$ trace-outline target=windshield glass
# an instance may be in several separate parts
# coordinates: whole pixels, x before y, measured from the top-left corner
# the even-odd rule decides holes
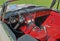
[[[32,4],[41,6],[45,6],[49,8],[50,8],[50,6],[52,2],[52,0],[17,0],[17,1],[10,3],[13,4]],[[0,6],[1,5],[7,0],[1,0],[0,2]],[[55,9],[56,9],[58,0],[57,0],[55,5],[54,8]],[[60,9],[60,8],[59,7],[59,9]]]

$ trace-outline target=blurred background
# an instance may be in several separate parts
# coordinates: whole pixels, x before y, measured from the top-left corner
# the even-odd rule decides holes
[[[17,0],[17,1],[10,3],[13,4],[36,4],[37,5],[50,7],[52,0]],[[7,0],[0,0],[0,5],[1,5]],[[55,8],[57,3],[56,3],[54,7]],[[57,0],[57,1],[58,1],[59,0]]]
[[[11,3],[11,4],[36,4],[36,5],[40,5],[40,6],[47,6],[47,7],[50,7],[52,0],[17,0],[17,1]],[[2,4],[4,3],[6,0],[0,0],[0,8]],[[54,7],[54,10],[57,4],[57,2],[56,3]],[[57,0],[57,1],[59,1]]]

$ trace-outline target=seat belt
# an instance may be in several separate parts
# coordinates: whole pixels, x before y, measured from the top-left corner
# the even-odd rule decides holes
[[[53,8],[54,4],[55,6],[56,0],[53,0],[51,4],[50,8]]]
[[[57,8],[57,11],[59,6],[60,0],[58,0],[57,6],[56,10]]]
[[[52,9],[56,3],[56,0],[53,0],[50,7]],[[59,5],[60,1],[60,0],[58,0],[57,6],[56,9],[58,10]]]

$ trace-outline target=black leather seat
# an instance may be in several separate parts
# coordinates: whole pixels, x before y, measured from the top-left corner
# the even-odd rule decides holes
[[[27,34],[25,35],[21,36],[23,37],[18,38],[18,40],[16,41],[38,41],[29,35]]]

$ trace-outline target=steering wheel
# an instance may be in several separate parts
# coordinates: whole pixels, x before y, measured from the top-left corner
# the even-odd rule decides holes
[[[18,14],[17,17],[18,15],[17,19],[16,16],[12,14],[9,18],[9,24],[10,26],[15,32],[20,33],[24,33],[22,31],[18,31],[17,28],[19,27],[20,23],[23,23],[25,19],[23,16],[23,15]],[[15,27],[14,25],[13,27],[14,23],[16,23]]]

